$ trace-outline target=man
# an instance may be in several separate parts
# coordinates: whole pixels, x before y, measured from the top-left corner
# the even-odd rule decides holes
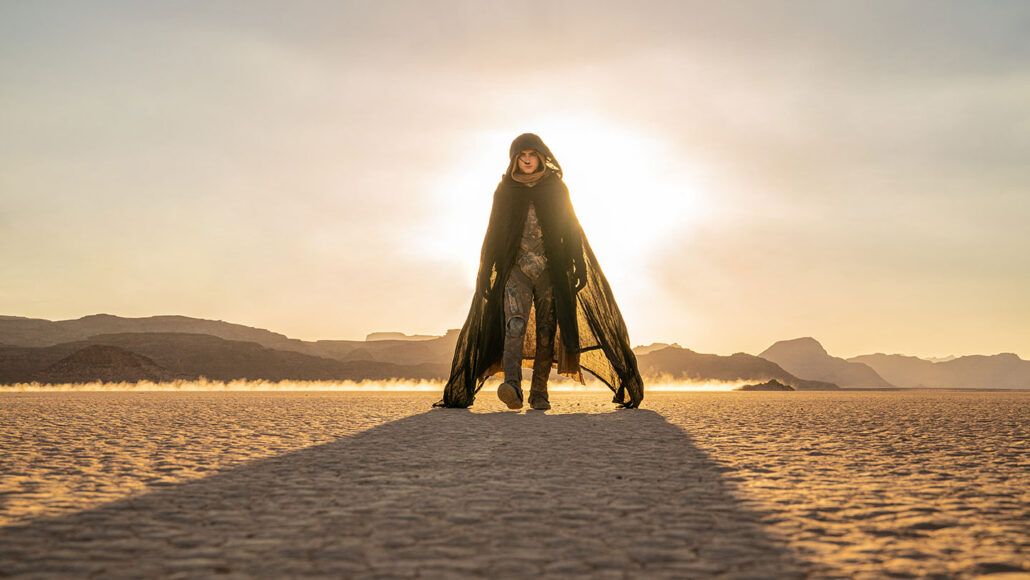
[[[542,232],[533,203],[530,199],[514,267],[510,270],[504,289],[505,334],[503,355],[504,381],[497,389],[498,397],[511,409],[522,408],[523,394],[521,386],[526,327],[531,305],[535,311],[535,348],[529,404],[532,409],[545,410],[550,408],[547,391],[547,383],[552,364],[556,323],[554,307],[553,286],[547,274],[547,261]],[[540,181],[548,169],[535,149],[523,149],[517,155],[517,160],[511,174],[513,180],[531,189]]]
[[[613,401],[624,407],[637,407],[643,397],[643,386],[624,322],[604,276],[575,216],[559,163],[537,134],[526,133],[516,138],[510,146],[508,167],[497,188],[483,246],[475,296],[467,319],[459,335],[444,396],[435,406],[469,407],[488,376],[503,372],[505,381],[498,388],[498,396],[510,409],[522,408],[521,367],[525,360],[532,360],[533,372],[529,400],[532,409],[550,409],[546,380],[553,365],[559,373],[584,383],[582,369],[596,376],[616,394]]]

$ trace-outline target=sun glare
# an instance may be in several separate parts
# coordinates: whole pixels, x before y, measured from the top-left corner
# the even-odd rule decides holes
[[[621,278],[639,273],[637,269],[649,252],[678,229],[686,227],[700,217],[703,207],[692,171],[686,161],[674,158],[669,145],[644,133],[587,119],[561,118],[537,123],[539,131],[562,165],[574,207],[588,239],[606,273],[611,277]]]
[[[650,253],[671,235],[707,217],[707,208],[697,186],[697,171],[687,160],[676,157],[671,144],[644,132],[614,125],[589,116],[554,116],[527,120],[518,127],[504,128],[478,136],[461,164],[442,178],[435,188],[439,212],[427,225],[433,229],[432,241],[418,249],[434,258],[461,263],[471,283],[478,268],[479,251],[489,214],[493,191],[506,165],[507,148],[512,138],[523,132],[536,132],[551,149],[562,166],[574,208],[587,237],[614,289],[640,296],[651,288],[645,272]]]

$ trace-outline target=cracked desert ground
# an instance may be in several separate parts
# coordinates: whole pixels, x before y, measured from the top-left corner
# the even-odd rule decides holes
[[[607,393],[552,392],[552,411],[508,411],[486,390],[471,410],[430,409],[439,394],[430,392],[0,392],[0,577],[276,578],[301,577],[358,578],[1030,578],[1030,392],[916,391],[880,392],[649,392],[640,410],[616,410]]]

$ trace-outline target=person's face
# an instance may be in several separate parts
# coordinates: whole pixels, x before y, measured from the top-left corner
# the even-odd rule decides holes
[[[540,163],[539,157],[534,150],[523,150],[518,154],[517,161],[518,169],[523,173],[531,174],[536,172],[538,170]]]

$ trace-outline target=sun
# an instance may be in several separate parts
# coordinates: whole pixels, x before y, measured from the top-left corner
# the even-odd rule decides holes
[[[614,290],[640,295],[651,285],[646,272],[648,257],[683,230],[707,216],[705,201],[697,185],[697,171],[688,161],[676,155],[674,146],[644,131],[621,126],[585,115],[558,115],[524,120],[516,127],[499,127],[478,135],[460,167],[443,176],[435,190],[440,212],[433,221],[436,233],[421,249],[437,258],[460,262],[472,282],[478,269],[479,249],[484,235],[493,192],[507,163],[508,146],[513,138],[522,132],[534,132],[542,138],[561,164],[574,209],[586,236]]]
[[[544,139],[561,164],[576,214],[592,247],[608,277],[631,279],[641,274],[640,267],[646,256],[676,233],[705,217],[704,201],[697,186],[697,172],[687,160],[676,157],[670,144],[643,131],[618,126],[592,118],[563,116],[539,120],[528,125]]]

